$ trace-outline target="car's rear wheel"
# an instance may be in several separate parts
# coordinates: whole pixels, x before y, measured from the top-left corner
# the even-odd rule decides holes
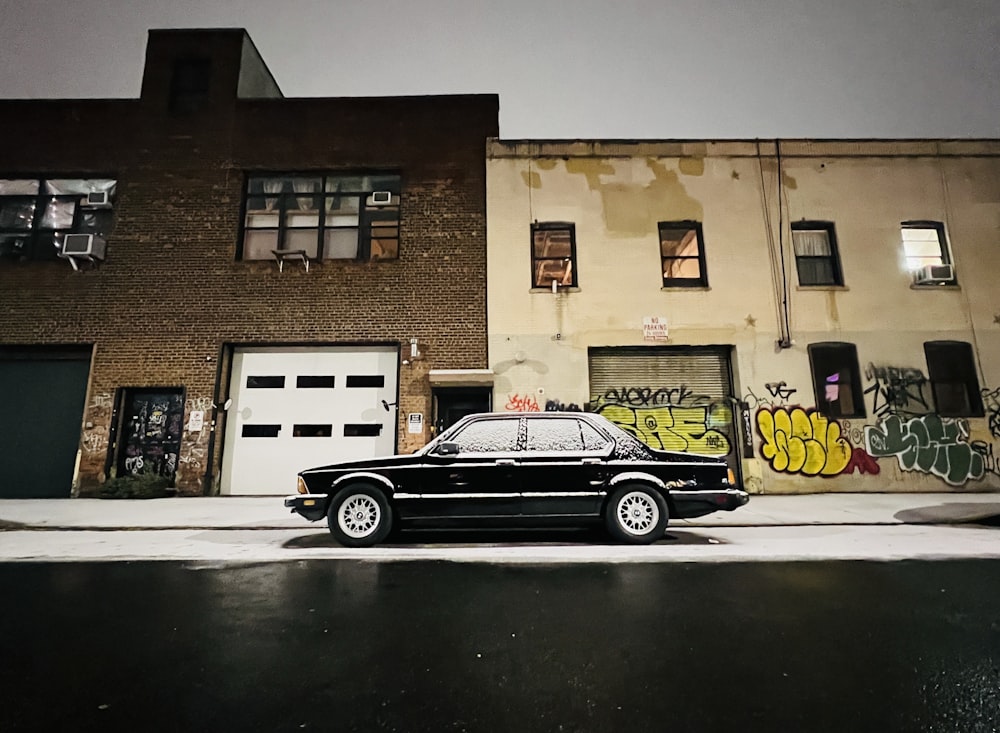
[[[649,544],[663,537],[668,520],[668,508],[663,496],[654,489],[638,484],[628,484],[619,488],[611,495],[605,510],[605,524],[612,537],[619,541],[630,544]]]
[[[334,496],[329,508],[327,518],[330,531],[340,544],[349,547],[370,547],[384,540],[392,529],[392,512],[385,494],[375,487],[363,484],[356,484],[343,489]]]

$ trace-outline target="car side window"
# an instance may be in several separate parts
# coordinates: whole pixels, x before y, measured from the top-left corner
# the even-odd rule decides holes
[[[472,452],[477,453],[512,452],[516,450],[519,421],[508,419],[497,419],[495,420],[481,420],[471,423],[451,438],[451,442],[459,443],[462,453]]]
[[[582,451],[584,447],[582,436],[577,425],[578,421],[573,419],[559,418],[532,418],[527,421],[527,450],[543,452],[552,451]]]
[[[587,423],[582,421],[578,421],[585,450],[590,451],[598,451],[609,447],[610,441],[596,429]]]

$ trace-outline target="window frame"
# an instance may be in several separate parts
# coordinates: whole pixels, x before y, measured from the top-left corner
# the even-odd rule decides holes
[[[95,189],[91,183],[91,192],[106,191],[109,195],[109,201],[113,201],[118,183],[117,176],[89,173],[56,174],[39,175],[10,174],[0,176],[3,181],[30,181],[36,184],[36,194],[0,194],[0,209],[5,208],[5,204],[23,204],[32,206],[32,216],[30,224],[25,227],[0,227],[0,258],[14,258],[31,261],[56,261],[59,257],[61,239],[68,234],[90,234],[107,239],[114,225],[113,205],[99,207],[83,205],[88,196],[86,192],[66,193],[52,193],[47,191],[49,182],[62,181],[105,182],[103,186]],[[65,226],[43,226],[48,206],[54,202],[73,205],[73,213],[70,223]],[[5,244],[22,240],[21,246]],[[93,223],[85,221],[88,216],[93,218]]]
[[[701,222],[693,220],[676,220],[674,221],[661,221],[657,222],[658,244],[662,288],[708,287],[708,281],[703,226]],[[668,256],[663,253],[664,231],[675,231],[681,230],[694,231],[698,250],[697,256]],[[667,267],[668,261],[687,260],[698,260],[699,278],[667,277]]]
[[[530,250],[531,279],[532,289],[550,289],[555,281],[557,288],[574,288],[578,286],[577,248],[574,222],[554,221],[550,222],[535,222],[531,225],[529,246]],[[570,254],[569,258],[560,256],[550,257],[539,257],[536,253],[536,233],[547,231],[566,231],[569,236]],[[559,282],[552,278],[546,283],[540,283],[537,278],[540,263],[547,262],[566,261],[568,258],[570,265],[570,282]]]
[[[834,222],[819,220],[803,220],[791,223],[792,241],[792,249],[796,264],[796,271],[800,287],[844,287],[844,280]],[[830,254],[821,256],[817,255],[799,255],[795,249],[795,232],[813,232],[822,231],[826,233]],[[833,277],[833,282],[815,282],[809,283],[803,282],[803,272],[799,265],[804,261],[814,261],[816,260],[829,261]]]
[[[168,109],[170,114],[179,116],[194,114],[206,107],[210,95],[212,71],[211,59],[206,56],[184,56],[172,60],[168,95]]]
[[[313,262],[357,262],[394,261],[400,259],[403,200],[403,176],[397,170],[365,170],[361,171],[296,171],[292,172],[248,171],[245,175],[242,197],[237,261],[260,262],[273,259],[273,250],[298,250],[303,249],[288,241],[289,232],[315,232],[315,255],[306,249],[306,258]],[[336,230],[356,231],[357,246],[353,257],[324,257],[327,233]],[[317,210],[315,226],[290,226],[288,220],[289,202],[304,197],[322,200]],[[348,226],[327,223],[327,217],[334,212],[329,203],[341,198],[353,198],[357,200],[356,224]],[[249,232],[275,232],[275,246],[267,248],[268,256],[247,257],[247,237]],[[362,185],[354,189],[328,190],[328,181],[339,178],[394,178],[387,186]],[[282,184],[291,184],[293,189],[270,193],[250,191],[255,181],[282,179]],[[248,219],[253,211],[268,211],[278,219],[275,226],[249,226]],[[294,179],[319,180],[319,190],[310,192],[294,191]],[[373,252],[373,242],[394,241],[395,249],[393,256],[381,256]],[[253,198],[276,198],[275,208],[262,210],[248,208]],[[392,194],[388,205],[368,204],[374,193],[388,191]],[[394,211],[394,218],[379,215]],[[392,235],[376,234],[391,229]]]
[[[810,343],[807,348],[815,399],[816,411],[831,419],[843,419],[866,418],[866,412],[856,345],[849,342],[831,342]],[[852,395],[852,412],[842,412],[840,408],[833,409],[833,405],[839,404],[840,399],[833,401],[827,399],[826,392],[828,381],[826,374],[832,366],[836,366],[838,375],[845,365],[850,373],[849,385]],[[827,365],[819,370],[821,359],[827,359]],[[832,355],[835,351],[840,352],[836,357]],[[834,384],[845,384],[839,380]]]
[[[923,345],[930,384],[936,412],[943,417],[984,417],[985,413],[973,346],[967,342],[952,340],[925,341]],[[939,399],[938,385],[964,383],[968,409],[951,409],[951,405],[942,405],[946,400]],[[959,379],[942,379],[938,378],[954,372],[961,372]]]
[[[916,274],[927,264],[916,267],[911,267],[911,257],[906,251],[906,246],[903,240],[903,231],[908,229],[917,230],[932,230],[936,232],[940,255],[940,263],[927,263],[931,265],[952,265],[952,284],[958,284],[955,276],[954,265],[950,251],[950,247],[944,223],[939,221],[925,220],[908,220],[900,223],[900,240],[907,271],[916,279]],[[915,285],[921,286],[923,284],[914,282]],[[928,285],[933,287],[933,283]]]

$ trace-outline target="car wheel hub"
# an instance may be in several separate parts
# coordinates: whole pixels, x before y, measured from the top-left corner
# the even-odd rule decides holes
[[[359,494],[348,497],[341,506],[338,518],[338,525],[345,534],[353,538],[362,538],[368,536],[377,529],[381,521],[381,510],[378,504],[372,497],[363,494]]]
[[[641,535],[647,533],[659,520],[659,508],[649,495],[642,492],[631,492],[622,497],[618,505],[618,513],[620,524],[625,531],[635,535]]]

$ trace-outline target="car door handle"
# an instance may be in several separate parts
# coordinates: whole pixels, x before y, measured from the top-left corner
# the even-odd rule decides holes
[[[601,463],[601,459],[591,458],[584,458],[581,462],[585,465],[597,465]]]
[[[494,465],[501,466],[511,466],[515,465],[515,459],[497,459]]]

